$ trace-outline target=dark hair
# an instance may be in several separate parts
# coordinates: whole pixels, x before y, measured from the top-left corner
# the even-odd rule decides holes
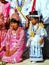
[[[19,26],[20,21],[18,21],[13,18],[9,21],[15,23],[17,23]]]

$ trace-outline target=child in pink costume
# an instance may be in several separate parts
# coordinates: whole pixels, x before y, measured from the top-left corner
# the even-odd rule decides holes
[[[16,19],[11,19],[10,27],[11,26],[10,28],[12,28],[8,30],[7,34],[6,47],[6,52],[2,59],[2,61],[12,63],[18,62],[22,61],[22,55],[24,51],[25,47],[25,34],[23,28],[19,27],[19,21],[14,20]]]

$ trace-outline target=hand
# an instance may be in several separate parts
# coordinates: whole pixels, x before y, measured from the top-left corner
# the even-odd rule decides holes
[[[17,50],[18,48],[17,47],[15,48],[9,52],[9,56],[13,55]]]
[[[10,51],[8,56],[10,56],[14,54],[14,52],[12,51]]]
[[[29,23],[27,17],[26,19],[25,28],[28,28],[29,27]]]
[[[41,41],[39,41],[41,45],[42,45],[42,44],[44,41],[43,37],[42,39],[39,40]]]
[[[5,53],[6,56],[9,56],[9,52],[7,50]]]
[[[2,51],[3,47],[1,47],[0,49],[0,53]]]
[[[27,14],[26,18],[29,20],[30,20],[29,16]]]

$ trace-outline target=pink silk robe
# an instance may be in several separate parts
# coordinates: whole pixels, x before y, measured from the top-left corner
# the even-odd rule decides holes
[[[7,45],[10,47],[9,50],[13,50],[15,46],[16,47],[19,47],[15,53],[13,55],[9,56],[4,55],[2,59],[2,61],[12,63],[18,62],[22,61],[22,55],[24,51],[25,47],[25,34],[23,28],[19,27],[15,35],[11,29],[8,30],[7,34],[8,40],[7,38],[8,42]]]
[[[5,23],[9,15],[10,9],[10,3],[8,2],[5,4],[4,4],[0,2],[0,14],[1,12],[4,16],[4,21]]]
[[[5,51],[5,39],[7,30],[3,29],[4,30],[0,30],[0,48],[3,47],[3,48],[0,52],[0,57],[2,57],[4,55]]]

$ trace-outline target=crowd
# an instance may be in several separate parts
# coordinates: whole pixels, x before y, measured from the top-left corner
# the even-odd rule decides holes
[[[24,57],[27,58],[27,57],[29,58],[31,62],[43,61],[45,59],[49,58],[49,29],[48,31],[49,27],[49,4],[48,0],[43,0],[45,1],[41,0],[24,0],[22,3],[22,0],[0,0],[0,58],[2,62],[15,63],[22,62]],[[44,7],[43,5],[44,3]]]

